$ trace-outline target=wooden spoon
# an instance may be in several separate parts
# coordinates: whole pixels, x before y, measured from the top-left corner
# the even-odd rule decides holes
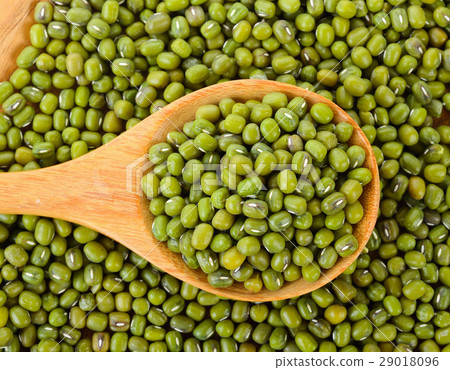
[[[333,280],[353,262],[364,248],[376,223],[380,196],[380,190],[377,164],[369,142],[359,127],[343,110],[323,97],[298,87],[278,82],[258,80],[239,80],[219,84],[196,91],[172,103],[143,121],[111,142],[80,158],[48,168],[26,172],[0,174],[0,214],[28,214],[63,219],[91,228],[117,241],[163,270],[181,280],[207,291],[229,298],[248,301],[270,301],[289,298],[310,292]],[[321,102],[329,105],[334,113],[334,122],[349,122],[355,127],[350,143],[362,146],[366,152],[365,166],[371,171],[373,179],[364,189],[361,202],[365,210],[364,218],[354,227],[354,234],[360,244],[357,252],[346,258],[340,258],[334,267],[328,270],[315,283],[309,283],[301,279],[284,285],[280,290],[272,292],[265,289],[258,293],[251,293],[245,289],[242,283],[234,283],[232,287],[225,289],[214,288],[209,285],[206,275],[200,269],[193,270],[186,266],[180,255],[170,251],[165,244],[157,241],[151,231],[153,217],[149,211],[149,202],[140,189],[141,177],[151,168],[147,156],[149,147],[156,143],[164,141],[168,132],[181,129],[185,123],[194,119],[197,108],[207,104],[217,104],[222,98],[232,98],[238,101],[261,99],[270,92],[283,92],[291,99],[297,96],[304,97],[309,105]]]

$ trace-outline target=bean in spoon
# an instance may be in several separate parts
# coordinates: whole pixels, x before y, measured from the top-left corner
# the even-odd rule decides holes
[[[88,227],[117,241],[166,272],[185,282],[207,291],[228,298],[247,301],[273,301],[302,295],[317,289],[337,277],[354,261],[364,248],[371,235],[376,222],[380,197],[380,189],[377,163],[369,142],[360,128],[344,111],[330,101],[319,95],[292,85],[273,81],[255,80],[238,80],[211,86],[192,93],[170,104],[107,144],[80,158],[48,168],[26,172],[0,174],[0,214],[27,214],[62,219]],[[140,180],[149,168],[150,163],[147,158],[148,149],[156,143],[165,141],[168,133],[175,130],[181,130],[184,124],[193,119],[198,108],[207,104],[217,104],[224,98],[232,98],[237,101],[260,100],[270,92],[282,92],[290,99],[299,96],[304,98],[310,106],[320,102],[329,105],[333,112],[335,122],[347,122],[353,124],[354,132],[349,143],[363,147],[366,152],[365,166],[372,172],[372,180],[365,188],[360,200],[364,208],[364,217],[356,226],[353,233],[359,242],[358,250],[349,257],[341,258],[315,282],[311,283],[302,279],[284,284],[280,290],[270,291],[265,288],[257,293],[248,292],[241,283],[235,282],[230,288],[215,288],[209,285],[206,275],[200,269],[192,270],[183,261],[180,255],[169,250],[165,244],[157,241],[151,231],[153,217],[149,211],[149,202],[140,190]]]

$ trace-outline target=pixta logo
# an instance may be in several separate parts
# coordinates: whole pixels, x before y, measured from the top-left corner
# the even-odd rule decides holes
[[[126,171],[126,188],[127,192],[141,196],[145,196],[141,186],[141,180],[144,175],[149,172],[153,165],[149,160],[147,154],[141,156],[127,166]]]
[[[183,168],[181,176],[176,177],[170,174],[170,164],[166,161],[155,166],[163,170],[158,170],[157,175],[161,180],[158,193],[163,192],[163,188],[165,184],[164,177],[175,177],[183,189],[191,191],[201,191],[205,188],[226,187],[231,191],[235,191],[239,189],[239,193],[254,193],[252,188],[257,187],[259,191],[267,191],[271,187],[267,181],[262,182],[257,170],[229,163],[209,164],[197,160],[186,162]],[[319,192],[327,192],[329,184],[321,178],[317,170],[309,156],[305,156],[302,161],[295,164],[263,164],[271,167],[269,172],[279,178],[281,184],[287,184],[289,181],[289,176],[296,173],[296,187],[297,191],[302,191],[303,186],[311,186],[312,183]],[[141,180],[147,174],[151,173],[155,174],[154,164],[150,162],[147,155],[143,155],[127,166],[126,181],[126,186],[127,192],[141,196],[145,196],[142,187]],[[162,176],[161,177],[161,173],[166,173]]]

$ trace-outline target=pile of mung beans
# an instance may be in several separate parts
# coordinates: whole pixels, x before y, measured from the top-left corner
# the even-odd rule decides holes
[[[184,124],[183,131],[171,131],[164,142],[153,145],[149,150],[149,160],[156,167],[142,178],[142,190],[151,201],[150,210],[155,217],[151,229],[157,240],[166,242],[172,251],[179,253],[190,268],[203,270],[211,286],[223,288],[230,287],[236,281],[243,282],[246,289],[257,293],[264,287],[271,291],[280,289],[286,281],[296,281],[301,277],[308,282],[318,281],[324,269],[332,269],[339,257],[348,257],[358,249],[358,241],[353,234],[353,226],[363,219],[364,211],[359,199],[363,192],[363,186],[371,182],[372,174],[368,168],[361,167],[367,155],[361,146],[347,144],[353,133],[353,126],[347,122],[335,122],[333,110],[323,102],[309,106],[301,96],[290,100],[285,94],[273,92],[265,95],[261,101],[253,100],[237,102],[230,98],[222,99],[218,105],[210,104],[197,109],[194,120]]]
[[[353,117],[369,139],[379,164],[382,194],[379,219],[367,249],[343,274],[328,285],[302,297],[267,303],[250,303],[226,300],[194,288],[160,271],[115,242],[88,229],[57,220],[28,216],[0,216],[0,351],[348,351],[450,351],[450,175],[450,127],[433,128],[433,121],[450,107],[450,93],[445,92],[450,80],[450,6],[444,0],[304,0],[240,0],[165,0],[54,0],[52,4],[41,2],[36,5],[35,23],[30,31],[30,44],[17,59],[18,68],[9,80],[0,84],[0,170],[19,171],[45,167],[77,158],[109,141],[163,106],[196,89],[230,79],[249,78],[272,79],[305,87],[334,101]]]

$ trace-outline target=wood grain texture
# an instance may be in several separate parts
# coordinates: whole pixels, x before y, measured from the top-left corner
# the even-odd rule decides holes
[[[0,73],[1,81],[7,80],[12,73],[17,67],[15,62],[17,57],[25,46],[29,45],[29,31],[34,22],[34,11],[35,5],[41,0],[0,0],[0,67]]]
[[[270,301],[288,298],[308,293],[324,285],[334,279],[354,261],[366,244],[376,223],[380,194],[378,167],[369,143],[359,127],[342,109],[332,104],[336,122],[351,122],[355,129],[350,143],[362,146],[366,152],[365,166],[373,173],[373,181],[363,189],[362,203],[366,211],[363,220],[354,228],[354,234],[359,242],[359,250],[350,257],[342,258],[316,282],[310,284],[302,279],[285,285],[280,290],[273,292],[263,290],[258,293],[249,293],[240,282],[227,289],[217,289],[210,286],[204,273],[189,269],[182,260],[180,255],[169,251],[165,244],[157,241],[151,233],[152,217],[148,210],[149,203],[140,190],[140,178],[150,168],[146,156],[149,146],[164,140],[168,132],[181,128],[184,123],[193,119],[197,108],[206,104],[217,104],[222,98],[230,97],[238,101],[245,101],[249,99],[261,99],[269,92],[284,92],[290,99],[301,95],[310,105],[319,102],[330,103],[327,99],[303,89],[290,85],[271,81],[251,80],[239,80],[209,87],[195,92],[174,102],[109,143],[78,159],[49,168],[30,172],[0,174],[0,213],[17,214],[32,214],[63,219],[89,227],[116,240],[168,273],[201,289],[229,298],[247,301]],[[14,12],[4,13],[8,8],[0,1],[0,22],[11,21],[12,35],[2,39],[12,45],[0,45],[2,60],[2,79],[8,78],[5,74],[14,70],[15,58],[22,48],[28,44],[28,34],[22,35],[30,27],[31,9],[37,1],[26,0],[17,2],[18,6]],[[19,47],[12,46],[18,42],[23,44]],[[11,20],[11,13],[19,21]]]

